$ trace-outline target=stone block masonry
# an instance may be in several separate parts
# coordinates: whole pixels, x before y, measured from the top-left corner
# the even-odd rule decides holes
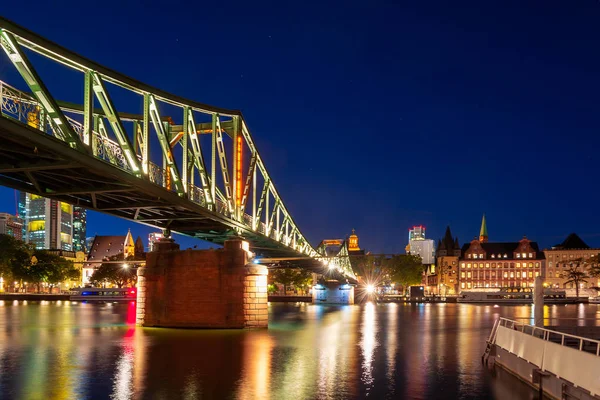
[[[248,263],[248,253],[243,249],[241,240],[226,241],[224,249],[212,250],[193,250],[179,251],[177,246],[159,246],[157,251],[148,253],[146,266],[138,269],[137,325],[149,327],[216,328],[268,328],[267,291],[267,270],[264,266]]]

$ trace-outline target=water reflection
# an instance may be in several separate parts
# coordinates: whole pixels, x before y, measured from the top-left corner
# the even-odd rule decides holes
[[[48,398],[67,399],[110,398],[114,399],[173,398],[193,399],[204,398],[273,399],[328,398],[466,398],[532,398],[532,392],[527,386],[509,376],[499,374],[494,378],[481,366],[480,359],[486,338],[495,318],[500,315],[512,318],[531,318],[531,306],[481,306],[461,304],[367,304],[363,306],[326,307],[303,304],[270,306],[271,329],[257,331],[144,329],[135,327],[135,304],[108,305],[9,302],[0,307],[0,398]],[[571,318],[572,323],[595,323],[600,308],[596,305],[551,306],[544,307],[544,320],[556,323],[558,318]]]
[[[363,359],[362,364],[362,376],[361,380],[368,395],[372,387],[374,381],[373,374],[373,358],[375,349],[378,345],[377,336],[377,317],[374,304],[370,302],[365,305],[361,330],[362,337],[360,346]]]

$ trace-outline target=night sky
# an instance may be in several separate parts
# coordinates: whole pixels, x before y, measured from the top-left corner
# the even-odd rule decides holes
[[[57,43],[106,66],[167,91],[205,103],[243,111],[255,141],[278,190],[303,233],[316,246],[321,239],[347,236],[355,227],[362,247],[375,252],[403,252],[410,225],[425,225],[428,238],[440,238],[448,224],[462,244],[478,234],[482,213],[486,214],[490,241],[517,241],[525,234],[545,248],[561,241],[571,232],[576,232],[592,246],[600,247],[598,164],[600,137],[600,2],[581,0],[577,1],[530,1],[416,2],[348,1],[323,4],[304,2],[200,2],[191,7],[182,2],[62,2],[60,7],[48,2],[3,2],[0,14]],[[135,233],[147,237],[148,227],[90,212],[87,235]],[[14,191],[0,187],[0,211],[15,211]],[[0,56],[0,79],[12,82],[17,77],[3,52]],[[81,90],[83,80],[64,82],[65,93]],[[201,242],[195,239],[178,239],[184,248]],[[43,77],[45,64],[38,66]]]

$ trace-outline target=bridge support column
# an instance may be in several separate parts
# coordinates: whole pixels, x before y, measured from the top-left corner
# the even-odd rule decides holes
[[[354,286],[344,283],[330,281],[328,282],[321,282],[314,286],[312,292],[312,303],[315,304],[348,304],[346,305],[354,304]]]
[[[177,245],[158,246],[157,251],[148,253],[146,266],[138,269],[137,325],[149,327],[216,328],[266,328],[268,324],[267,295],[267,267],[248,263],[248,253],[244,248],[244,242],[240,240],[226,241],[223,249],[195,251],[190,249],[180,252]]]

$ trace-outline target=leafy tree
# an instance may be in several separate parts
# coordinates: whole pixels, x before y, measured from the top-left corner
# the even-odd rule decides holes
[[[62,281],[80,279],[80,271],[74,267],[73,262],[50,252],[43,250],[35,250],[33,254],[32,261],[27,273],[28,277],[27,279],[33,283],[37,284],[39,293],[41,283],[47,283],[51,289]]]
[[[294,286],[296,288],[305,290],[312,282],[312,272],[302,269],[296,269],[286,268],[284,269],[277,269],[270,271],[269,278],[272,283],[281,283],[284,287],[284,293],[287,293],[287,288],[290,286]]]
[[[411,255],[395,255],[384,261],[384,265],[391,280],[401,286],[404,291],[406,291],[407,287],[413,285],[417,285],[421,283],[423,271],[423,266],[421,262],[421,258],[419,256]]]
[[[562,278],[568,279],[564,283],[567,284],[571,283],[575,284],[576,293],[576,297],[579,297],[579,291],[580,283],[587,283],[587,273],[579,269],[587,263],[581,261],[577,261],[566,264],[567,268],[562,274]]]
[[[31,246],[23,242],[16,239],[10,235],[0,234],[0,276],[2,276],[5,282],[10,282],[14,280],[18,280],[27,279],[27,270],[30,263],[32,252]]]
[[[377,285],[384,284],[390,280],[389,272],[386,267],[386,259],[382,256],[376,256],[368,254],[366,255],[352,257],[351,259],[354,272],[360,280],[370,284]]]
[[[131,261],[142,258],[141,256],[124,258],[122,253],[109,258],[105,261],[112,261],[112,263],[102,263],[100,267],[94,271],[90,279],[96,287],[104,283],[108,283],[116,285],[119,289],[125,286],[134,286],[137,280],[137,276],[136,271],[132,264],[127,264],[127,261]],[[117,261],[123,261],[121,263]]]

